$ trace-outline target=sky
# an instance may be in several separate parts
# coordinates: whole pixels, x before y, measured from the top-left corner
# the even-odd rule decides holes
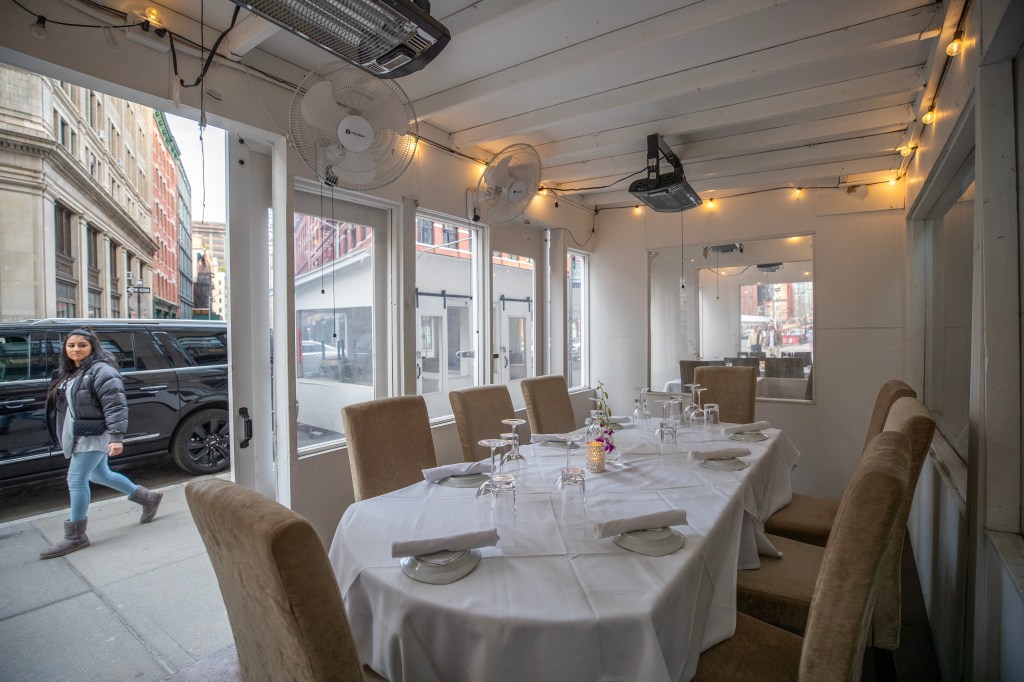
[[[202,149],[199,138],[199,127],[197,122],[167,113],[166,117],[181,152],[182,162],[192,190],[192,221],[225,222],[226,213],[225,204],[225,131],[208,125],[203,134]],[[205,181],[203,171],[203,156],[205,156]],[[205,211],[204,208],[204,182],[205,184]]]

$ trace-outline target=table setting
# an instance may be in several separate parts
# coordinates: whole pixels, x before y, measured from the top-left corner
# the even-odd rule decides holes
[[[736,568],[759,564],[758,551],[772,555],[774,548],[763,544],[763,520],[790,500],[789,472],[799,456],[783,433],[763,423],[736,433],[761,433],[765,440],[735,443],[723,429],[677,429],[675,443],[664,444],[648,424],[630,423],[614,432],[614,454],[600,471],[591,470],[585,429],[519,446],[514,475],[502,469],[514,444],[508,438],[483,462],[459,463],[424,471],[423,482],[351,505],[340,522],[329,552],[362,658],[390,680],[443,680],[686,679],[693,674],[700,651],[730,636],[735,625]],[[473,478],[479,482],[461,487],[450,482]],[[720,462],[741,462],[742,470]]]

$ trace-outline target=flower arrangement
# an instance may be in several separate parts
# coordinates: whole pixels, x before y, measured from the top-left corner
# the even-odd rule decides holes
[[[603,382],[599,380],[595,391],[599,416],[600,434],[595,440],[604,444],[605,453],[611,453],[615,448],[613,437],[613,424],[611,420],[611,411],[608,401],[609,396],[603,385]]]

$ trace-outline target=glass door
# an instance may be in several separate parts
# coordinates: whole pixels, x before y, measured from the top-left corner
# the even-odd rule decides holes
[[[535,260],[525,256],[496,251],[492,255],[492,284],[493,374],[493,382],[506,384],[536,375],[535,352]]]

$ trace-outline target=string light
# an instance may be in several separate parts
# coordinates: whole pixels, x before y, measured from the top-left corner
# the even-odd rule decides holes
[[[936,115],[934,109],[934,105],[932,105],[922,117],[922,122],[926,125],[933,123],[935,121]]]
[[[707,204],[709,208],[713,208],[715,204],[715,199],[713,198],[709,198]]]
[[[901,156],[906,157],[910,156],[914,151],[916,147],[909,146],[905,146],[900,149]]]
[[[801,187],[798,187],[794,188],[794,193],[797,198],[799,198],[802,194],[803,188]]]
[[[953,38],[946,48],[946,54],[951,57],[954,57],[958,55],[962,52],[963,44],[962,38],[963,36],[963,32],[958,30],[954,34]]]
[[[43,15],[38,15],[35,22],[28,27],[32,35],[37,39],[42,40],[47,37],[46,23],[46,19]]]
[[[895,186],[897,181],[896,178],[895,178],[888,180],[888,184],[891,186]]]

